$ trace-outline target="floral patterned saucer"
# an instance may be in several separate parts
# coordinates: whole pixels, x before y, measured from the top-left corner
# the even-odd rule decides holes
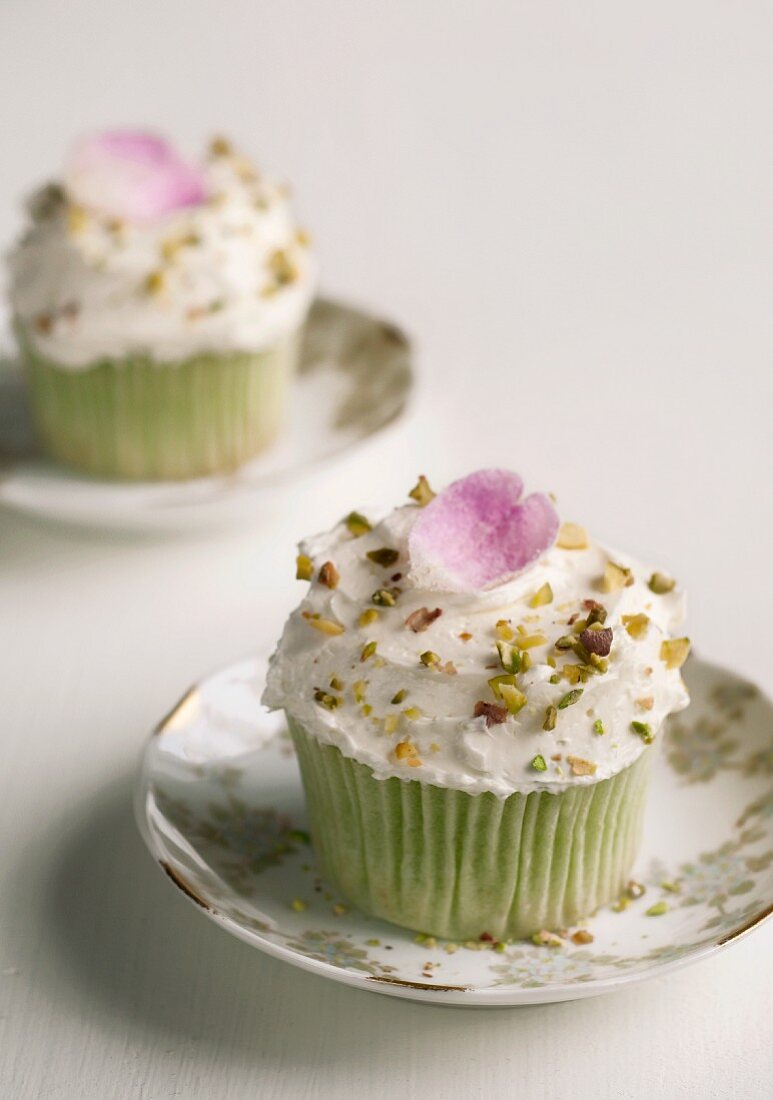
[[[773,705],[754,687],[722,669],[693,658],[685,671],[693,702],[688,711],[671,721],[654,774],[642,853],[629,888],[616,904],[599,912],[549,946],[528,942],[455,944],[420,936],[358,913],[319,879],[306,828],[303,796],[292,745],[281,721],[260,707],[264,663],[251,659],[222,671],[193,688],[158,726],[146,749],[136,800],[137,819],[148,847],[172,883],[213,920],[238,937],[276,957],[350,985],[411,999],[468,1006],[509,1005],[566,1000],[603,993],[709,956],[762,923],[773,910]]]

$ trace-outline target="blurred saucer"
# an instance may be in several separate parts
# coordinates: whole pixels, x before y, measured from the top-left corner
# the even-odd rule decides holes
[[[114,482],[98,480],[55,465],[38,451],[30,423],[21,371],[12,359],[0,365],[0,503],[30,513],[67,522],[103,527],[178,529],[209,525],[213,522],[249,521],[260,513],[254,501],[267,491],[314,472],[322,464],[341,456],[396,421],[405,411],[413,384],[410,341],[397,327],[366,312],[320,298],[314,304],[307,325],[299,373],[291,398],[291,408],[284,434],[276,446],[232,474],[183,482]]]

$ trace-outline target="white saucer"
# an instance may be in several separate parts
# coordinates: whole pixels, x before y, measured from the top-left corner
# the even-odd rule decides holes
[[[233,474],[184,482],[128,483],[101,481],[56,466],[38,452],[29,421],[21,375],[11,359],[0,367],[0,502],[26,512],[66,521],[118,528],[184,528],[231,520],[250,521],[261,513],[254,499],[270,488],[316,470],[323,463],[347,451],[395,421],[404,412],[412,387],[411,350],[407,337],[393,325],[360,310],[322,299],[316,301],[308,320],[299,374],[291,398],[291,411],[285,432],[277,446]]]
[[[587,945],[538,946],[531,943],[457,945],[417,941],[413,934],[355,911],[318,879],[307,837],[303,795],[292,746],[281,721],[259,705],[265,665],[252,659],[229,668],[195,686],[160,725],[146,747],[136,800],[137,818],[147,845],[172,883],[221,927],[271,955],[346,984],[415,1000],[467,1006],[516,1005],[587,997],[631,984],[712,955],[760,924],[773,912],[773,705],[755,688],[722,669],[692,658],[685,673],[693,701],[688,711],[672,721],[653,778],[643,850],[633,875],[646,891],[619,911],[607,907],[583,923],[594,939]]]

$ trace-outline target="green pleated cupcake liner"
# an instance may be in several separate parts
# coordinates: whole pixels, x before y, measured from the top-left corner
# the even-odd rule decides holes
[[[361,911],[416,931],[455,940],[478,939],[484,932],[497,939],[522,938],[537,931],[565,928],[621,895],[639,845],[651,754],[647,748],[635,763],[609,779],[559,792],[514,793],[503,799],[489,793],[473,795],[414,780],[376,779],[369,768],[343,755],[337,747],[318,743],[293,718],[288,718],[299,761],[309,811],[312,839],[324,876]]]
[[[257,353],[202,354],[177,363],[159,363],[144,355],[104,361],[82,370],[65,369],[40,356],[25,339],[21,341],[28,377],[31,407],[36,429],[44,449],[55,460],[99,477],[135,480],[183,479],[231,471],[252,458],[272,442],[280,430],[287,386],[297,359],[298,339],[294,336],[267,350]]]

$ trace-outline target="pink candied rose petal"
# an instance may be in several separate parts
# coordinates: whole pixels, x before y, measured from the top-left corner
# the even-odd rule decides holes
[[[560,522],[556,511],[548,497],[540,493],[534,493],[522,499],[523,481],[516,473],[494,469],[478,471],[453,483],[420,512],[409,534],[410,569],[416,580],[433,588],[454,591],[478,590],[496,585],[527,568],[552,546],[557,536]]]
[[[206,183],[204,174],[199,168],[184,161],[169,143],[156,135],[134,131],[110,131],[80,139],[73,148],[65,172],[65,188],[71,200],[85,207],[122,220],[141,223],[159,219],[179,209],[200,203],[206,198]]]

